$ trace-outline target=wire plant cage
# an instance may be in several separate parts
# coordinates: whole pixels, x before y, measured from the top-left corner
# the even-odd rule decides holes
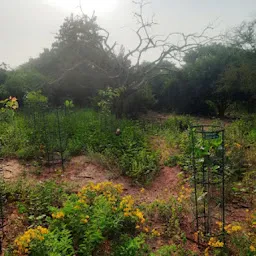
[[[191,127],[191,142],[192,172],[194,191],[194,225],[195,231],[204,236],[215,237],[220,237],[225,243],[225,236],[224,238],[225,230],[224,231],[225,223],[225,149],[225,131],[223,127],[215,125],[198,125]],[[198,235],[198,244],[200,239],[200,235]]]
[[[69,128],[70,116],[66,109],[60,108],[53,109],[43,105],[40,107],[34,108],[30,106],[26,111],[28,129],[32,130],[31,131],[31,142],[38,147],[38,156],[43,157],[49,167],[56,164],[61,164],[63,171],[66,157],[66,151],[68,142]]]

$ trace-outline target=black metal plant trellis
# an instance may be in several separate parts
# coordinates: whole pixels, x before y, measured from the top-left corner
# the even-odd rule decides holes
[[[29,107],[27,112],[28,120],[27,124],[31,130],[31,142],[37,146],[40,157],[45,156],[48,166],[60,163],[64,170],[65,153],[67,146],[68,140],[68,136],[67,125],[69,121],[69,114],[65,109],[59,108],[53,109],[46,106],[41,106],[43,107],[37,108]]]
[[[225,137],[225,131],[221,126],[207,125],[191,126],[192,161],[193,181],[194,188],[195,224],[195,228],[197,232],[202,233],[207,236],[222,236],[224,242],[225,210],[225,160],[225,149],[224,145]]]

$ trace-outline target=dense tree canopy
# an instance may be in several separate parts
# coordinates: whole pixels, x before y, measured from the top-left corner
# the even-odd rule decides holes
[[[187,53],[184,58],[184,65],[178,69],[174,69],[167,75],[155,78],[152,82],[152,87],[154,90],[158,103],[156,106],[158,109],[174,111],[181,113],[202,114],[217,114],[223,117],[227,109],[235,103],[247,105],[249,111],[253,111],[253,107],[255,102],[256,88],[255,80],[256,78],[256,64],[255,66],[256,57],[253,48],[244,50],[242,47],[224,44],[211,44],[206,46],[200,47]]]
[[[203,34],[191,34],[187,36],[181,33],[170,34],[164,39],[160,39],[156,36],[150,34],[148,29],[154,25],[154,21],[146,23],[143,17],[143,5],[141,5],[140,10],[135,16],[138,20],[139,27],[136,33],[138,37],[138,45],[132,50],[127,50],[123,47],[116,49],[116,43],[109,45],[109,33],[98,25],[95,16],[89,17],[85,15],[79,16],[72,15],[66,19],[61,27],[51,48],[43,51],[38,58],[32,59],[15,70],[7,71],[5,67],[0,67],[0,98],[16,95],[21,103],[28,92],[40,90],[49,99],[49,103],[53,105],[62,105],[65,100],[72,100],[76,106],[98,107],[107,106],[118,116],[134,116],[151,108],[161,111],[174,111],[178,113],[201,114],[208,115],[213,113],[223,117],[228,109],[235,104],[246,107],[248,111],[255,111],[254,106],[256,98],[256,32],[256,21],[244,22],[238,27],[232,30],[222,42],[215,43]],[[151,62],[143,62],[143,54],[152,49],[162,49],[158,58]],[[175,45],[168,41],[172,35],[180,36],[184,43]],[[177,60],[182,60],[182,65],[177,65]],[[131,61],[131,57],[138,61]]]
[[[46,79],[41,73],[37,72],[34,70],[29,70],[17,69],[19,70],[11,71],[7,72],[6,75],[5,81],[0,87],[1,98],[6,98],[10,96],[14,96],[18,98],[20,103],[22,104],[24,97],[28,92],[33,91],[35,91],[44,88],[44,87],[46,83]]]

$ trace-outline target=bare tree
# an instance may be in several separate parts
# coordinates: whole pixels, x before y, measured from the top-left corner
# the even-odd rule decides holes
[[[138,11],[133,14],[137,22],[138,28],[134,31],[137,36],[138,42],[136,46],[132,49],[129,49],[127,53],[123,54],[122,58],[116,54],[117,42],[110,44],[109,39],[110,35],[108,31],[102,27],[98,27],[98,31],[101,35],[103,39],[103,44],[98,46],[101,51],[115,60],[119,69],[111,72],[97,63],[90,59],[83,60],[69,68],[63,73],[68,72],[77,68],[82,64],[87,63],[97,69],[111,79],[117,79],[123,77],[120,81],[119,85],[126,86],[133,86],[138,87],[145,82],[149,74],[166,60],[176,61],[181,62],[185,53],[200,46],[216,40],[219,36],[211,37],[207,33],[214,28],[211,23],[200,33],[196,33],[186,34],[178,32],[174,32],[170,33],[166,36],[156,35],[151,35],[150,30],[157,24],[154,19],[154,15],[150,20],[145,19],[144,8],[151,3],[145,0],[132,1],[138,7]],[[143,66],[142,71],[140,68],[145,55],[151,50],[155,50],[160,53],[154,60]],[[83,18],[89,22],[95,19],[95,12],[90,18],[83,12],[83,8],[80,0],[80,5],[79,5]],[[134,76],[134,73],[138,72],[138,71],[142,72],[137,81],[133,81],[130,76]],[[136,60],[132,63],[131,58]],[[125,70],[126,75],[124,76],[123,71]],[[129,67],[127,69],[127,63],[129,63]],[[64,76],[62,75],[60,79]]]
[[[0,63],[0,69],[7,70],[11,70],[13,69],[9,66],[11,65],[9,65],[4,62]]]
[[[238,27],[236,27],[227,33],[228,43],[235,47],[237,47],[241,49],[256,52],[256,18],[254,18],[254,19],[248,22],[245,21],[241,23]]]
[[[117,42],[110,44],[110,33],[105,29],[99,26],[95,32],[101,35],[102,42],[95,46],[102,56],[110,59],[114,65],[107,65],[92,58],[83,59],[73,64],[68,68],[55,80],[50,83],[56,83],[63,79],[68,72],[79,69],[81,65],[87,65],[104,75],[108,81],[109,86],[113,88],[122,88],[120,99],[121,102],[123,98],[137,90],[155,76],[159,75],[156,71],[159,67],[162,71],[164,68],[164,62],[169,61],[175,61],[181,63],[184,56],[187,52],[218,39],[218,37],[209,37],[208,32],[212,30],[213,26],[209,25],[200,33],[196,33],[186,34],[178,32],[169,33],[167,36],[155,35],[151,33],[153,27],[157,24],[153,16],[150,20],[146,19],[144,12],[145,7],[150,4],[150,3],[145,0],[137,0],[132,2],[137,6],[137,10],[134,14],[134,17],[137,23],[137,29],[133,31],[137,37],[137,43],[135,47],[126,51],[121,46],[121,50],[118,55],[118,46]],[[81,18],[88,22],[92,22],[96,20],[95,13],[90,17],[85,14],[80,0],[80,4],[79,6],[82,14]],[[149,62],[145,62],[145,55],[152,51],[158,53],[153,61]],[[165,67],[165,71],[168,72],[169,67]]]

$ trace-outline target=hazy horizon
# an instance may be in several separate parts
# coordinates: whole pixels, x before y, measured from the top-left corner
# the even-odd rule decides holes
[[[22,3],[18,0],[0,0],[0,5],[2,12],[0,19],[2,25],[0,30],[2,38],[0,41],[0,63],[4,62],[8,64],[12,67],[16,67],[32,58],[37,57],[44,48],[49,48],[54,41],[54,37],[66,17],[73,13],[79,12],[78,6],[79,0],[27,0]],[[195,1],[185,0],[152,0],[151,5],[146,8],[146,13],[147,17],[151,17],[152,13],[156,15],[156,21],[160,24],[153,30],[157,34],[165,35],[171,32],[176,31],[187,33],[199,32],[206,26],[217,19],[216,25],[218,25],[214,32],[216,34],[227,29],[238,25],[244,20],[254,17],[256,13],[256,0],[251,0],[239,1],[226,0],[225,2],[218,0],[214,3],[210,0],[206,1],[200,0]],[[83,9],[88,15],[92,14],[93,9],[95,9],[99,25],[107,29],[110,33],[112,41],[116,41],[120,44],[124,44],[128,48],[132,47],[136,42],[136,37],[132,30],[136,25],[133,18],[133,12],[135,7],[130,0],[109,0],[107,6],[105,1],[99,0],[83,0]]]

